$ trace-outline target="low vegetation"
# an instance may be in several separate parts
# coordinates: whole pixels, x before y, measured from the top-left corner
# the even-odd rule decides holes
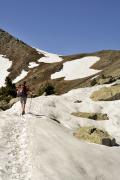
[[[74,134],[74,136],[82,140],[83,140],[93,143],[100,144],[108,146],[115,146],[116,144],[116,143],[115,139],[110,136],[107,132],[101,129],[99,129],[95,127],[91,126],[92,127],[82,127],[77,130]]]
[[[80,112],[75,112],[73,113],[72,114],[72,115],[83,118],[86,118],[96,120],[108,120],[109,119],[107,115],[107,114],[98,113],[94,113]]]
[[[53,84],[51,83],[46,83],[42,85],[39,89],[38,94],[39,96],[44,94],[45,92],[45,95],[50,95],[55,94],[55,88]]]
[[[6,86],[5,87],[1,87],[0,92],[0,101],[4,101],[3,100],[7,102],[8,103],[12,98],[16,97],[16,90],[15,83],[14,85],[9,77],[7,77],[5,81]]]

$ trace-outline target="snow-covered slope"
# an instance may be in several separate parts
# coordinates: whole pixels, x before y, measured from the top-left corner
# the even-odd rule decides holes
[[[5,80],[9,73],[7,70],[11,67],[12,63],[13,62],[9,61],[10,60],[2,55],[0,55],[0,87],[4,86],[5,84]]]
[[[25,78],[27,75],[31,70],[32,69],[37,67],[40,66],[40,62],[49,63],[53,63],[62,61],[63,59],[58,56],[60,55],[45,52],[45,51],[40,50],[36,49],[38,53],[42,54],[40,53],[44,54],[44,57],[41,58],[36,61],[38,62],[30,62],[28,66],[29,70],[30,71],[25,71],[23,68],[21,72],[13,81],[13,83],[16,83]]]
[[[23,78],[27,76],[28,72],[23,69],[21,72],[21,74],[14,79],[13,82],[14,83],[16,83],[23,79]]]
[[[73,90],[68,93],[61,96],[43,96],[32,99],[28,99],[27,106],[27,114],[22,117],[19,115],[21,107],[19,102],[14,105],[11,109],[4,112],[0,112],[0,161],[0,175],[1,179],[10,180],[29,180],[59,180],[63,179],[76,180],[94,180],[98,179],[105,180],[112,180],[114,179],[119,180],[120,162],[119,153],[120,155],[120,147],[114,147],[110,148],[105,146],[84,142],[77,139],[72,135],[73,131],[80,126],[94,125],[103,128],[109,132],[112,136],[116,138],[118,144],[120,141],[120,114],[119,116],[120,101],[106,102],[93,102],[89,97],[92,92],[100,88],[102,86],[96,86],[96,87]],[[94,112],[98,112],[107,113],[109,117],[110,121],[97,121],[75,117],[70,114],[75,111]],[[82,103],[73,103],[77,100],[82,100]],[[115,110],[113,112],[113,106]]]
[[[40,54],[41,54],[41,53],[45,55],[46,56],[41,58],[37,61],[39,62],[50,63],[54,63],[59,62],[64,60],[60,57],[58,56],[60,55],[49,53],[47,52],[42,50],[36,49]]]
[[[38,66],[40,65],[34,62],[30,62],[28,67],[31,68],[33,68]]]
[[[51,75],[51,78],[54,79],[58,78],[65,77],[64,80],[71,80],[87,77],[96,73],[101,72],[98,70],[90,69],[90,67],[98,61],[101,59],[98,57],[92,56],[94,57],[89,56],[87,57],[86,57],[74,60],[69,62],[65,62],[63,65],[63,69],[59,72],[57,72]]]

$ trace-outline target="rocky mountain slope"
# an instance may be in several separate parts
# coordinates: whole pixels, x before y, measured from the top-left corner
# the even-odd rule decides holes
[[[46,58],[50,55],[51,58],[55,58],[53,56],[51,57],[50,53],[45,52],[31,47],[20,40],[14,37],[8,33],[1,29],[0,30],[0,54],[5,56],[6,57],[11,61],[12,61],[12,66],[7,70],[11,73],[9,73],[9,77],[13,80],[15,80],[23,71],[26,72],[26,76],[24,76],[20,81],[14,82],[18,83],[23,82],[21,81],[26,80],[30,86],[35,88],[36,93],[37,93],[39,88],[45,84],[46,82],[50,82],[53,83],[56,89],[56,93],[59,94],[67,92],[72,89],[78,88],[81,87],[92,86],[96,84],[103,84],[107,82],[114,82],[115,80],[120,78],[120,70],[119,72],[120,64],[120,51],[104,50],[99,52],[73,55],[67,56],[60,56],[56,55],[55,54],[56,58],[61,58],[61,61],[53,61],[53,63],[49,63],[49,61],[45,62],[44,61],[40,61],[40,59],[45,58]],[[51,75],[62,70],[66,62],[71,62],[75,60],[78,60],[82,58],[86,58],[87,57],[98,57],[101,59],[100,60],[92,64],[90,68],[96,70],[96,73],[88,75],[84,77],[78,77],[74,79],[67,80],[63,77],[58,78],[54,79],[51,78]],[[29,69],[30,63],[38,64],[39,65],[34,67],[30,68]],[[79,71],[81,71],[82,67],[81,67]]]
[[[44,56],[43,54],[39,54],[35,49],[29,46],[20,40],[16,38],[15,38],[11,35],[3,30],[0,29],[0,54],[4,55],[12,61],[12,67],[9,69],[10,73],[10,77],[13,79],[20,74],[20,73],[22,69],[26,69],[29,62],[37,60],[39,58]]]

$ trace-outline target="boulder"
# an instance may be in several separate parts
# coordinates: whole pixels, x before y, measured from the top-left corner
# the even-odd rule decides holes
[[[9,105],[8,104],[5,100],[1,100],[3,101],[0,101],[0,110],[5,110],[9,108]]]
[[[91,126],[92,127],[82,127],[77,130],[76,131],[73,135],[78,138],[82,140],[83,140],[93,143],[100,144],[108,146],[113,146],[117,145],[116,142],[115,138],[111,137],[107,132],[101,129],[99,129],[95,127]]]
[[[107,115],[107,114],[98,113],[94,113],[80,112],[75,112],[71,114],[78,117],[79,117],[91,119],[96,120],[108,120],[109,119]]]
[[[109,87],[104,87],[96,91],[94,91],[90,97],[92,100],[97,101],[108,101],[119,100],[120,98],[120,85],[117,85]]]
[[[0,101],[0,110],[7,110],[8,109],[14,104],[18,101],[19,101],[19,98],[13,98],[13,100],[12,98],[8,104],[8,102],[4,100]]]
[[[12,98],[9,103],[8,102],[9,107],[13,106],[15,103],[19,101],[19,100],[18,96],[17,98]]]
[[[106,76],[102,74],[102,75],[97,77],[97,78],[92,79],[90,85],[91,83],[91,86],[97,85],[108,84],[109,84],[115,81],[115,78],[111,76]]]
[[[102,79],[104,78],[100,78],[97,82],[97,84],[101,85],[104,84],[108,84],[114,81],[112,77],[105,77],[107,78]]]

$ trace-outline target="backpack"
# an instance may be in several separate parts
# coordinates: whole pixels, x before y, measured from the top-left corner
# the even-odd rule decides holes
[[[28,91],[25,85],[24,87],[18,90],[17,92],[17,96],[20,97],[27,97],[27,93]]]

